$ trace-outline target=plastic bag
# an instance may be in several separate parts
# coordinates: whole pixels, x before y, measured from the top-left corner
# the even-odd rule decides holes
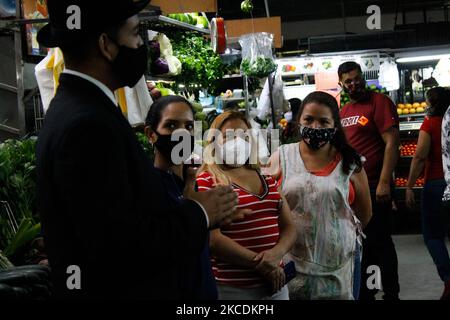
[[[250,77],[255,77],[262,78],[267,76],[276,70],[277,66],[274,61],[272,52],[273,40],[273,35],[268,33],[254,33],[242,36],[239,41],[242,48],[242,60],[241,69],[244,74]]]

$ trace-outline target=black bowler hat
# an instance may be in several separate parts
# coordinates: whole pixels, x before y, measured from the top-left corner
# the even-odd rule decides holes
[[[42,45],[49,48],[58,47],[65,44],[76,44],[77,41],[83,41],[83,37],[89,34],[101,31],[108,27],[124,21],[142,11],[150,2],[150,0],[53,0],[47,0],[48,9],[50,22],[39,31],[37,41]]]

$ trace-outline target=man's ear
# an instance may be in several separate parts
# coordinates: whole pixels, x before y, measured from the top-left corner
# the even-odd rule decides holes
[[[100,35],[98,42],[99,47],[102,54],[107,60],[111,62],[114,61],[118,53],[118,49],[116,44],[110,39],[106,33],[104,33]]]
[[[146,136],[152,144],[156,143],[157,139],[157,137],[156,133],[152,130],[150,126],[146,126],[144,130]]]

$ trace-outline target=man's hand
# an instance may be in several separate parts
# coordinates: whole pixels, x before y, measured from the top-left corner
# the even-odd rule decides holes
[[[389,183],[384,182],[380,181],[380,182],[378,185],[376,192],[376,199],[378,203],[386,203],[391,201],[391,188]]]
[[[203,192],[195,192],[195,170],[191,169],[187,170],[186,185],[184,193],[185,198],[196,201],[202,205],[208,216],[211,230],[231,223],[231,222],[244,219],[246,215],[251,214],[251,210],[236,210],[239,203],[238,195],[233,190],[232,186],[217,186],[216,188]]]

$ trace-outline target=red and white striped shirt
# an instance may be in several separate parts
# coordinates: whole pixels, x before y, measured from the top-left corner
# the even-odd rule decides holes
[[[239,209],[250,209],[253,213],[242,220],[221,228],[221,233],[233,240],[242,246],[257,253],[263,252],[272,248],[278,243],[280,235],[278,221],[280,209],[281,197],[278,191],[278,185],[272,177],[261,177],[263,184],[263,194],[256,195],[234,184],[234,191],[239,194]],[[268,283],[257,271],[228,263],[212,256],[212,264],[215,277],[218,284],[224,284],[243,288],[262,286]],[[214,187],[213,177],[207,172],[203,172],[197,179],[199,191],[206,191]]]

